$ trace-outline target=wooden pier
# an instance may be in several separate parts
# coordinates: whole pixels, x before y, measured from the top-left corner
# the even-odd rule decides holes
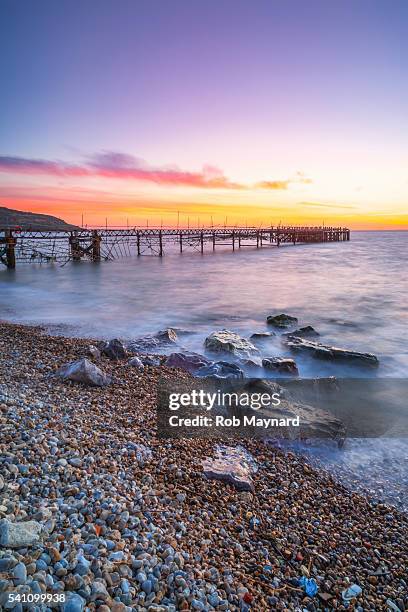
[[[267,246],[274,246],[349,241],[350,237],[350,229],[340,227],[285,227],[280,226],[264,228],[235,227],[186,229],[174,228],[81,229],[74,231],[33,231],[26,229],[0,228],[0,263],[13,270],[17,263],[42,263],[57,262],[64,264],[70,261],[78,262],[82,260],[97,262],[115,259],[122,257],[147,255],[162,257],[167,252],[197,251],[203,254],[208,250],[215,251],[218,246],[229,246],[234,251],[245,247],[260,248]]]

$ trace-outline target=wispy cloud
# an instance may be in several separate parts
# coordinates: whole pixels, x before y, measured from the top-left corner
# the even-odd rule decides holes
[[[271,181],[263,181],[256,183],[255,187],[260,189],[271,190],[287,190],[289,186],[290,182],[289,180],[275,180]]]
[[[103,151],[98,153],[88,156],[79,163],[69,163],[57,160],[51,160],[0,155],[0,172],[14,174],[55,176],[60,177],[97,177],[154,183],[163,186],[184,186],[197,188],[210,189],[244,190],[253,188],[267,190],[287,190],[290,184],[298,182],[307,183],[312,182],[298,172],[294,179],[280,180],[265,180],[252,185],[243,184],[230,180],[219,168],[208,165],[204,166],[201,171],[193,172],[183,170],[173,165],[161,167],[154,167],[141,158],[119,152]]]
[[[320,207],[334,209],[356,209],[357,207],[353,205],[349,205],[332,203],[326,203],[314,202],[302,201],[297,204],[303,207]]]

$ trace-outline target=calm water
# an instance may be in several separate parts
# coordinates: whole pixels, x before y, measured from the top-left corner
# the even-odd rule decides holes
[[[246,248],[234,253],[228,250],[202,255],[196,253],[172,254],[161,259],[154,257],[129,258],[97,265],[89,263],[76,265],[22,266],[14,272],[0,269],[0,318],[23,323],[46,324],[59,333],[108,338],[117,336],[130,339],[171,326],[189,329],[195,333],[181,338],[181,343],[186,348],[203,351],[202,341],[208,333],[217,329],[228,328],[248,337],[252,332],[267,330],[265,319],[268,314],[286,312],[299,318],[299,325],[312,324],[321,334],[321,341],[376,354],[382,364],[371,376],[406,378],[408,373],[407,331],[408,327],[408,276],[405,271],[408,258],[408,232],[354,233],[350,242],[292,247],[254,249]],[[402,508],[402,499],[408,499],[408,441],[385,438],[377,441],[350,440],[343,451],[318,451],[318,458],[348,486],[365,489]],[[296,356],[302,376],[361,375],[356,367],[350,368]],[[285,354],[280,339],[276,338],[265,345],[264,355]]]
[[[167,255],[161,259],[154,257],[129,258],[100,264],[36,265],[21,266],[14,273],[0,268],[0,318],[27,323],[44,323],[56,327],[63,333],[108,338],[115,337],[132,338],[172,326],[190,329],[195,332],[191,337],[183,337],[183,346],[201,351],[204,336],[213,330],[225,328],[247,335],[266,329],[266,315],[282,311],[297,316],[300,325],[311,324],[320,332],[322,341],[377,354],[382,362],[377,375],[405,377],[408,371],[407,335],[408,323],[408,276],[405,271],[408,258],[408,232],[354,233],[350,242],[292,247],[254,249],[246,248],[234,253],[228,250],[205,254],[191,253]],[[305,376],[340,374],[338,369],[309,359],[300,361],[300,373]],[[280,340],[276,339],[264,348],[267,354],[283,354]]]

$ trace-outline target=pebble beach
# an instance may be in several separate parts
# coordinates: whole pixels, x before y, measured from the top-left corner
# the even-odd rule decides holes
[[[8,594],[65,594],[63,603],[29,604],[32,610],[60,609],[69,612],[96,610],[102,612],[201,610],[265,610],[408,610],[408,518],[388,505],[349,491],[323,470],[313,468],[302,457],[256,440],[240,441],[256,462],[252,491],[242,491],[222,482],[205,477],[202,463],[216,453],[216,440],[160,440],[156,434],[156,391],[159,378],[188,377],[188,373],[161,365],[146,366],[142,371],[123,360],[115,361],[101,355],[97,364],[113,381],[105,387],[92,387],[56,378],[55,373],[64,364],[89,355],[90,340],[47,335],[44,329],[0,322],[0,609],[26,610],[26,604],[9,602]],[[312,595],[303,585],[311,581],[318,588]],[[18,527],[30,523],[23,534]]]

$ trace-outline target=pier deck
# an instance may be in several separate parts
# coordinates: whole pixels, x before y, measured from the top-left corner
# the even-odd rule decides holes
[[[215,250],[217,246],[226,245],[234,250],[246,247],[256,247],[289,245],[346,241],[350,240],[350,229],[340,227],[285,227],[280,226],[264,228],[247,227],[199,228],[195,229],[165,228],[139,228],[115,229],[108,228],[88,229],[81,229],[74,231],[32,231],[28,229],[8,228],[0,229],[0,263],[11,269],[15,268],[17,263],[40,263],[57,262],[64,264],[70,261],[89,260],[95,262],[110,260],[133,255],[139,256],[146,255],[162,257],[168,251],[176,249],[181,253],[191,250],[203,253],[207,250]]]

